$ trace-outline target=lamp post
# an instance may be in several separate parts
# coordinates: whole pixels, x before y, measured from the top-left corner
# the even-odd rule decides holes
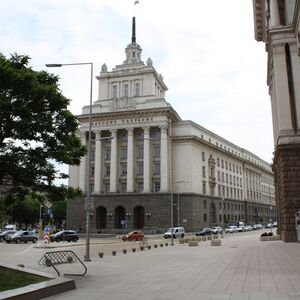
[[[90,65],[90,73],[91,71],[90,80],[90,97],[89,120],[88,143],[88,162],[87,166],[86,185],[86,212],[86,251],[84,259],[86,261],[91,261],[90,256],[90,221],[91,191],[90,187],[91,165],[91,150],[92,128],[92,100],[93,78],[93,63],[89,62],[85,63],[79,63],[57,64],[46,64],[47,67],[60,67],[64,66],[85,65]]]

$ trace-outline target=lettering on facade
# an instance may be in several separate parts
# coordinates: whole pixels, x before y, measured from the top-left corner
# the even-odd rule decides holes
[[[93,125],[112,125],[129,124],[140,123],[151,122],[153,121],[153,117],[143,117],[141,118],[132,118],[117,120],[110,120],[95,122],[93,122]]]

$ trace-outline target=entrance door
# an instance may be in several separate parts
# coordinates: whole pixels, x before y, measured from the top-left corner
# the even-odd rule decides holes
[[[134,228],[138,229],[142,229],[144,227],[145,219],[145,212],[144,207],[140,206],[138,206],[134,208]]]

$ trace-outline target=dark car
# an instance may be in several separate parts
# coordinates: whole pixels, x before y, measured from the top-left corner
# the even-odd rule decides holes
[[[38,242],[36,241],[38,240],[34,231],[29,231],[25,230],[27,231],[19,231],[15,233],[12,235],[7,235],[6,238],[6,242],[9,243],[13,242],[18,243],[22,242],[26,243],[30,241],[34,243]]]
[[[50,241],[53,242],[67,241],[69,242],[74,241],[72,242],[77,242],[79,238],[78,233],[77,235],[76,231],[70,230],[62,230],[64,231],[60,231],[54,234],[50,235]]]
[[[143,240],[144,238],[144,233],[141,231],[134,231],[130,232],[122,237],[123,242],[124,241],[129,240],[127,241],[138,240]]]
[[[195,234],[197,235],[195,236],[205,236],[214,234],[213,230],[210,228],[204,228]]]
[[[3,242],[5,239],[7,235],[11,235],[17,232],[16,230],[4,230],[4,231],[0,233],[0,242]]]

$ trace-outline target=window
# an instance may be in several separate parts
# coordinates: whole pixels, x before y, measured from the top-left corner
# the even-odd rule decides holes
[[[144,151],[143,147],[138,147],[137,152],[137,157],[139,158],[143,158],[144,154],[144,153],[143,149]]]
[[[225,161],[225,165],[226,171],[228,168],[228,163],[229,162]]]
[[[137,174],[138,175],[143,175],[143,165],[144,164],[140,163],[136,166],[138,167]]]
[[[143,182],[138,182],[137,185],[137,190],[139,193],[143,192]]]
[[[117,98],[117,87],[118,86],[114,85],[112,87],[112,98]]]
[[[141,83],[137,82],[135,84],[135,96],[140,96],[140,84]]]
[[[217,158],[217,166],[220,167],[220,160],[221,159]]]
[[[144,133],[145,132],[141,131],[139,132],[138,132],[137,137],[138,141],[139,139],[140,141],[144,139]]]
[[[127,157],[127,148],[121,148],[121,157],[122,159],[126,159]]]
[[[122,175],[127,175],[127,164],[122,164],[121,167],[122,171]]]
[[[207,208],[207,204],[206,200],[203,200],[203,208],[206,209]]]
[[[121,184],[120,188],[122,193],[125,193],[127,188],[127,187],[126,183],[121,183]]]
[[[224,162],[222,158],[221,163],[221,167],[224,168]]]
[[[111,157],[111,149],[109,148],[106,149],[106,153],[105,157],[106,159],[110,159]]]
[[[123,87],[123,95],[124,97],[128,97],[128,84],[124,84]]]
[[[123,133],[125,134],[122,134],[120,138],[122,140],[120,141],[127,142],[128,138],[127,133]]]
[[[154,146],[154,157],[160,157],[160,147],[158,146]]]
[[[110,189],[110,184],[109,183],[105,183],[104,187],[105,191],[105,193],[109,193]]]
[[[207,214],[205,213],[204,212],[203,217],[204,222],[207,222]]]
[[[205,172],[206,174],[205,170],[205,166],[203,166],[202,169],[202,175],[204,179],[206,176]]]
[[[223,203],[219,202],[219,207],[220,211],[222,208],[222,204]]]
[[[206,183],[207,182],[203,181],[202,185],[203,191],[204,196],[206,193]]]
[[[108,164],[106,167],[106,174],[105,172],[106,176],[110,176],[110,167]]]
[[[155,192],[159,192],[160,190],[160,183],[159,182],[155,182],[154,185],[155,185],[154,188]]]
[[[160,174],[160,163],[156,163],[153,165],[154,173],[155,174]]]
[[[205,161],[205,152],[202,152],[202,161]]]

